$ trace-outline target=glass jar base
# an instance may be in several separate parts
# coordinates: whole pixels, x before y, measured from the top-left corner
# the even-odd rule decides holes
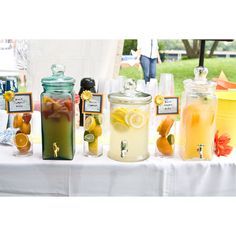
[[[43,157],[43,160],[51,160],[58,161],[56,160],[63,161],[72,161],[74,157],[70,158],[72,159],[58,157],[58,158],[51,157],[47,158]]]
[[[135,157],[136,158],[132,157],[134,158],[131,157],[127,158],[125,157],[123,158],[116,156],[113,155],[108,152],[108,157],[112,160],[122,162],[139,162],[147,160],[150,156],[149,152],[147,155],[143,156]]]
[[[96,155],[88,153],[86,153],[82,154],[86,157],[92,157],[93,158],[100,157],[104,154],[102,153],[96,154]]]
[[[23,157],[32,156],[33,155],[33,151],[30,151],[26,153],[22,153],[18,151],[17,151],[13,153],[14,156],[19,157]]]

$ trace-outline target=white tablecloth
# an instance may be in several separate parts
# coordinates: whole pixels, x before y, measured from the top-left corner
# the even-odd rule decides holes
[[[83,157],[81,152],[77,152],[73,161],[56,161],[42,160],[41,155],[41,145],[34,145],[34,155],[30,157],[16,157],[12,156],[12,147],[0,146],[0,195],[20,195],[53,196],[236,196],[236,151],[229,157],[215,158],[211,161],[183,161],[177,156],[171,159],[156,157],[152,157],[145,161],[136,163],[121,163],[109,159],[105,156],[98,158],[93,158]]]

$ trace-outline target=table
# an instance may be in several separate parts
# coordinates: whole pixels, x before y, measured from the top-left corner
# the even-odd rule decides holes
[[[42,160],[41,155],[41,145],[38,144],[34,146],[34,155],[30,157],[16,157],[12,156],[12,147],[6,146],[0,146],[0,195],[24,195],[47,196],[236,196],[236,151],[229,157],[214,158],[212,161],[183,161],[177,156],[170,158],[151,157],[146,161],[135,163],[121,163],[108,159],[105,154],[101,157],[97,158],[82,157],[81,149],[77,152],[73,161],[58,161]],[[107,147],[104,148],[106,153]]]

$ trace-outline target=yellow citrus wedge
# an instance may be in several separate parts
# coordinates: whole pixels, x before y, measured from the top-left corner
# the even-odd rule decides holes
[[[96,126],[96,122],[94,117],[92,116],[88,116],[85,120],[85,125],[84,123],[85,130],[90,132],[93,131]]]
[[[14,92],[12,91],[6,91],[3,95],[4,99],[8,102],[12,101],[15,96]]]
[[[141,111],[137,110],[133,110],[128,113],[127,114],[125,119],[128,124],[132,127],[137,129],[141,128],[145,125],[147,120],[145,116]]]

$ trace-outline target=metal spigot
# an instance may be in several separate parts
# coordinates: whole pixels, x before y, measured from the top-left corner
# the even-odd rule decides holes
[[[127,155],[128,149],[128,142],[126,140],[122,140],[121,143],[121,157],[123,158]]]
[[[57,145],[55,141],[53,144],[53,146],[54,158],[57,158],[58,157],[58,153],[60,149]]]
[[[204,144],[198,144],[197,147],[198,145],[197,151],[199,154],[199,158],[202,159],[203,157],[203,150]]]

